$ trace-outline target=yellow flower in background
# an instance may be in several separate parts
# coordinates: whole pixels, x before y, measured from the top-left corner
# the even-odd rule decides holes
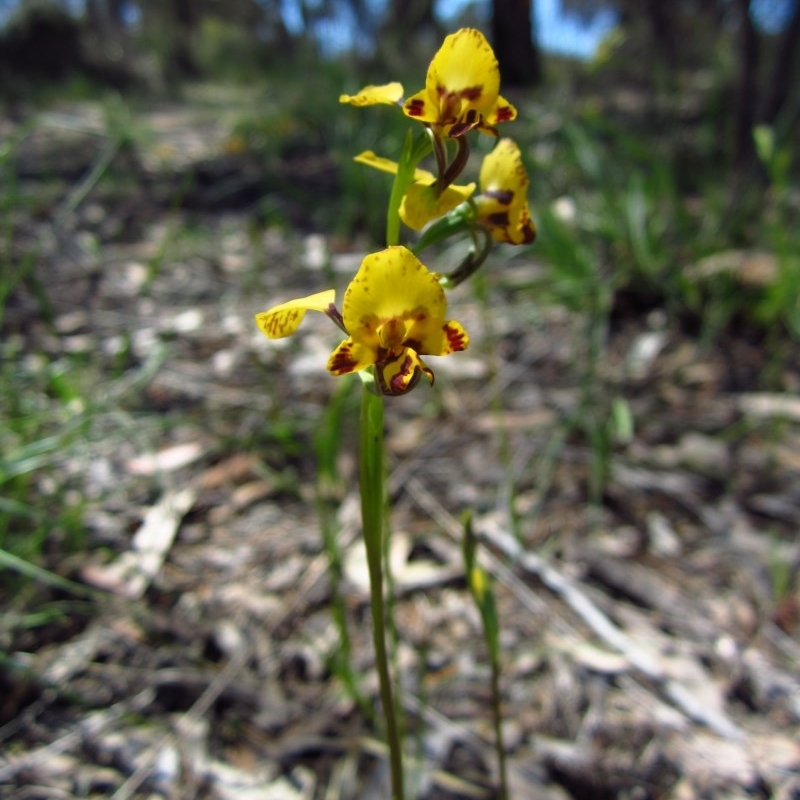
[[[529,181],[519,148],[512,139],[503,138],[491,153],[484,157],[479,176],[480,193],[473,198],[477,209],[477,222],[488,228],[495,240],[512,244],[529,244],[536,239],[536,229],[530,215],[527,199]]]
[[[469,198],[474,193],[476,186],[475,182],[465,185],[451,184],[440,193],[437,188],[435,175],[428,171],[417,167],[414,174],[414,182],[409,188],[400,205],[399,214],[404,223],[413,230],[421,230],[428,222],[443,216]],[[361,163],[391,174],[397,174],[398,164],[388,159],[378,156],[372,151],[365,151],[354,158],[356,162]]]
[[[458,322],[446,319],[447,301],[437,275],[431,272],[405,247],[395,246],[366,256],[345,293],[341,317],[334,307],[335,291],[329,290],[288,302],[256,315],[257,326],[268,338],[282,338],[295,333],[307,310],[325,312],[346,330],[348,337],[332,352],[327,365],[327,370],[337,377],[373,367],[376,384],[383,394],[400,395],[412,390],[423,373],[432,385],[434,378],[433,372],[422,359],[422,355],[443,356],[466,349],[469,340],[466,332]]]
[[[428,125],[440,136],[453,138],[461,136],[474,128],[492,135],[497,135],[495,124],[516,119],[516,108],[499,94],[500,76],[498,63],[491,47],[482,33],[478,29],[464,28],[446,37],[428,68],[425,89],[407,98],[404,104],[404,114]]]

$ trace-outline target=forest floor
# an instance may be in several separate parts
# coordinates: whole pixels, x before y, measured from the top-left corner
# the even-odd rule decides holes
[[[256,224],[253,209],[275,176],[235,152],[224,114],[179,105],[150,112],[142,121],[151,133],[146,150],[110,150],[97,106],[87,103],[50,111],[21,137],[22,123],[4,120],[0,138],[17,136],[12,264],[34,252],[32,268],[6,301],[2,356],[15,358],[16,391],[47,419],[41,432],[64,442],[46,468],[33,473],[29,490],[51,505],[79,509],[81,544],[59,524],[41,536],[41,564],[89,590],[86,596],[3,573],[15,590],[0,592],[0,796],[20,798],[387,798],[388,790],[369,623],[369,602],[356,485],[357,382],[330,378],[323,368],[338,333],[322,315],[312,315],[292,340],[269,343],[255,328],[252,314],[282,300],[348,282],[365,251],[360,242],[343,242],[319,230]],[[487,303],[466,285],[450,294],[450,314],[470,331],[470,349],[436,363],[437,383],[386,403],[398,672],[401,676],[409,775],[419,799],[496,798],[488,661],[478,619],[463,578],[461,514],[471,509],[485,565],[493,577],[502,631],[502,686],[512,799],[800,798],[800,537],[800,366],[771,358],[763,343],[744,333],[703,344],[658,308],[615,315],[588,383],[586,318],[537,301],[527,285],[545,269],[534,248],[522,254],[503,251],[486,282]],[[319,513],[335,518],[344,565],[339,590],[347,612],[351,667],[360,700],[347,688]],[[314,442],[333,400],[342,407],[339,481],[320,502]],[[635,424],[602,458],[587,443],[579,417],[610,405],[623,397]],[[93,167],[105,162],[115,179],[80,184]],[[764,370],[779,374],[785,392],[763,392]],[[599,465],[606,473],[596,499],[588,489]],[[330,165],[318,164],[313,180],[327,181]],[[37,609],[62,609],[35,625]]]

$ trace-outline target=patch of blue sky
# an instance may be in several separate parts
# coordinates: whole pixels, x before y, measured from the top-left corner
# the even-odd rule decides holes
[[[298,2],[281,2],[281,16],[284,24],[289,32],[294,35],[298,35],[302,33],[304,29],[303,17]]]
[[[561,0],[533,0],[534,18],[533,28],[539,44],[547,52],[559,53],[579,58],[591,58],[602,39],[617,24],[618,14],[612,0],[587,21],[565,10]],[[331,54],[354,47],[357,27],[352,15],[352,7],[346,2],[333,3],[336,12],[312,32],[324,42],[324,51]],[[769,35],[778,34],[784,30],[799,0],[752,0],[751,15],[758,28]],[[444,21],[454,20],[471,5],[488,21],[490,6],[489,0],[438,0],[436,7],[438,17]],[[286,28],[293,34],[301,34],[304,29],[299,0],[281,0],[281,11]],[[0,25],[4,24],[21,5],[24,0],[0,0]],[[125,19],[130,24],[137,24],[141,13],[135,0],[125,3]],[[369,11],[376,19],[386,7],[388,0],[365,0]],[[85,11],[86,0],[63,0],[70,11],[78,15]],[[306,0],[308,7],[315,9],[322,0]]]
[[[617,23],[618,15],[611,5],[599,11],[588,21],[564,10],[561,0],[534,0],[533,32],[543,50],[585,59],[592,57],[603,38]],[[349,3],[336,4],[337,13],[315,24],[314,34],[321,43],[326,55],[349,49],[357,44],[354,40],[357,29]],[[475,6],[480,16],[489,19],[489,3],[484,0],[438,0],[435,7],[437,17],[445,23],[456,20],[468,7]],[[298,0],[283,0],[281,5],[284,24],[291,33],[300,33],[303,29],[303,21]],[[370,11],[377,16],[386,8],[387,0],[366,0]]]
[[[587,20],[564,9],[561,0],[533,0],[533,34],[543,51],[585,59],[591,58],[602,40],[618,23],[618,14],[611,2]],[[488,22],[490,14],[489,3],[472,0],[440,0],[437,4],[437,15],[445,21],[455,19],[470,6],[477,6]]]
[[[783,31],[790,19],[795,6],[800,0],[752,0],[750,12],[755,24],[767,34],[775,35]]]
[[[560,0],[534,0],[534,30],[540,47],[546,52],[557,53],[581,59],[589,59],[593,57],[600,43],[618,23],[619,17],[615,9],[609,6],[601,9],[588,20],[565,10]]]

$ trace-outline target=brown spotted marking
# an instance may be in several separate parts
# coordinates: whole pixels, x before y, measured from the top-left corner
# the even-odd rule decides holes
[[[354,371],[357,364],[356,360],[352,357],[352,344],[345,343],[333,354],[328,365],[328,370],[335,375],[347,374]]]
[[[415,363],[408,355],[406,355],[398,372],[391,378],[389,386],[393,394],[402,394],[408,391],[412,380],[416,383],[418,377],[414,380]]]
[[[449,324],[445,324],[443,327],[443,331],[452,352],[457,352],[462,351],[467,347],[467,342],[465,332]]]
[[[278,313],[271,314],[266,312],[258,315],[259,324],[269,337],[274,339],[282,337],[286,329],[291,327],[291,324],[300,317],[302,312],[299,308]]]

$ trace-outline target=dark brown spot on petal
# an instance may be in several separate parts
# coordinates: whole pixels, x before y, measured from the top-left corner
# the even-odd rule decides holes
[[[514,118],[514,111],[511,106],[504,106],[496,108],[496,121],[500,122],[510,120]]]
[[[480,98],[483,92],[483,85],[479,85],[474,87],[469,87],[458,92],[458,94],[461,98],[469,100],[474,101]]]
[[[537,232],[535,227],[530,219],[528,219],[520,225],[523,237],[522,244],[530,244],[534,242],[537,236]]]
[[[448,135],[451,138],[457,138],[472,130],[478,123],[477,121],[475,122],[458,122],[452,126]]]
[[[423,115],[425,103],[421,98],[408,100],[405,105],[405,111],[409,116],[418,117]]]
[[[506,228],[510,224],[509,217],[507,212],[499,212],[488,216],[489,224],[495,227]]]
[[[487,197],[491,198],[504,205],[509,205],[512,203],[514,196],[514,192],[510,190],[488,190],[483,194]]]

